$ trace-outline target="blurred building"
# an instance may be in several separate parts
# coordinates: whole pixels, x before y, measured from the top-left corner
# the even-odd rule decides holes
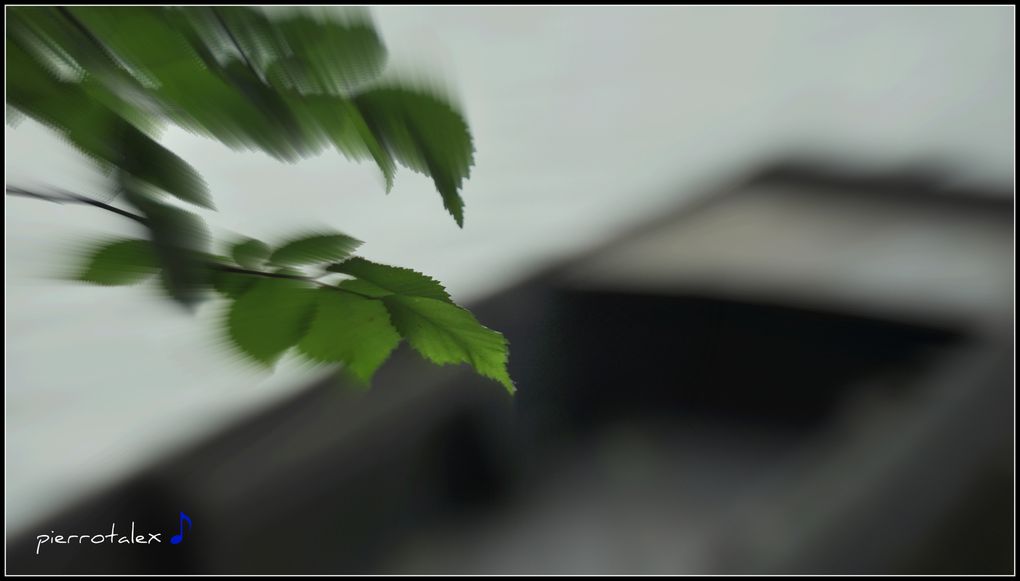
[[[404,350],[385,366],[368,393],[331,381],[140,472],[136,478],[7,538],[9,573],[996,573],[1013,572],[1013,223],[1011,194],[954,188],[931,171],[875,176],[821,166],[781,165],[711,191],[623,237],[557,265],[471,307],[482,322],[507,334],[518,395],[511,401],[498,387],[463,370],[431,367]],[[110,523],[177,534],[180,511],[194,521],[179,546],[50,545],[36,555],[36,535],[53,531],[109,531]]]

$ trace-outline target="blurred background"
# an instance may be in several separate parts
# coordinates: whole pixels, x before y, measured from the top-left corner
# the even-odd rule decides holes
[[[373,167],[326,154],[291,166],[172,129],[162,141],[204,175],[220,211],[202,213],[214,229],[276,240],[315,221],[365,239],[364,257],[431,273],[486,324],[508,336],[517,396],[459,369],[430,367],[402,348],[383,368],[369,393],[355,390],[325,371],[286,359],[271,376],[236,361],[218,335],[221,310],[212,302],[190,317],[139,288],[94,288],[56,280],[81,239],[129,230],[118,216],[24,199],[6,198],[6,513],[8,572],[275,573],[1003,573],[1013,572],[1013,370],[1014,8],[1013,7],[380,7],[371,9],[396,72],[446,78],[463,107],[477,144],[476,166],[464,189],[467,219],[463,231],[451,225],[426,178],[404,171],[387,197]],[[27,121],[6,131],[6,183],[100,192],[102,177],[47,129]],[[65,546],[36,558],[34,536],[54,530],[102,530],[112,522],[175,532],[180,510],[195,524],[182,549]]]

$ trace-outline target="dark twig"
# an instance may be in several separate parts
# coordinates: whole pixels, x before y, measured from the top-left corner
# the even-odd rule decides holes
[[[46,194],[27,190],[23,188],[10,186],[6,186],[6,194],[11,195],[32,198],[59,203],[71,203],[88,205],[106,210],[128,218],[138,222],[144,225],[148,225],[148,220],[144,217],[101,201],[84,196],[68,192],[62,192],[59,194]]]
[[[217,263],[213,263],[212,267],[219,271],[232,273],[272,278],[298,280],[308,282],[319,282],[312,278],[307,276],[276,272],[270,272],[254,270]]]
[[[250,70],[257,79],[264,84],[267,84],[265,80],[249,58],[246,52],[241,46],[238,40],[228,26],[220,11],[214,7],[211,9],[220,26],[226,34]]]
[[[216,270],[223,272],[227,272],[252,276],[257,276],[270,278],[287,279],[296,280],[311,283],[320,287],[342,292],[345,292],[367,298],[378,298],[345,288],[340,287],[322,282],[318,280],[314,277],[275,272],[270,272],[254,270],[227,265],[219,263],[210,263],[210,266]]]
[[[6,193],[10,195],[42,200],[57,203],[68,203],[88,205],[109,211],[136,221],[147,226],[148,222],[144,217],[100,201],[79,194],[63,191],[58,194],[51,194],[31,191],[15,186],[6,186]],[[262,271],[237,267],[216,262],[209,262],[208,266],[213,269],[224,272],[269,278],[297,280],[317,285],[321,287],[362,296],[368,298],[375,298],[352,290],[321,282],[315,277],[296,274]]]

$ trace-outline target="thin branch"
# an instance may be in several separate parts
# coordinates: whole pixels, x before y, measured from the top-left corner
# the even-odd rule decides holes
[[[264,84],[267,84],[266,81],[255,67],[231,30],[220,12],[217,8],[213,7],[211,9],[220,26],[224,31],[232,43],[239,53],[241,57],[257,79]]]
[[[101,201],[77,194],[66,192],[62,192],[59,194],[46,194],[27,190],[23,188],[11,186],[6,186],[5,191],[9,195],[32,198],[58,203],[68,203],[88,205],[109,211],[138,222],[144,225],[148,225],[148,220],[144,217]]]
[[[8,195],[24,197],[59,203],[67,203],[88,205],[109,211],[136,221],[148,227],[148,221],[144,217],[91,198],[70,192],[63,191],[59,194],[50,194],[30,191],[23,188],[12,186],[6,186],[5,190]],[[224,272],[269,278],[297,280],[318,285],[323,288],[349,293],[368,298],[376,298],[368,295],[319,281],[316,277],[276,272],[269,272],[243,268],[210,261],[207,265],[213,269]]]
[[[97,48],[104,57],[110,61],[108,64],[112,65],[115,70],[119,68],[117,59],[114,55],[113,51],[101,40],[77,17],[66,7],[55,7],[59,13],[90,42]]]
[[[284,273],[261,271],[243,268],[217,263],[210,263],[211,267],[218,271],[271,278],[286,279],[296,280],[315,284],[320,287],[348,293],[367,298],[378,298],[349,289],[340,287],[322,282],[315,277],[300,275],[295,275]]]
[[[75,16],[65,7],[60,6],[55,9],[63,16],[80,32],[105,53],[109,52],[104,44]]]
[[[218,263],[212,263],[212,267],[219,271],[272,278],[298,280],[308,282],[319,282],[315,279],[307,276],[275,272],[271,272],[261,271],[231,266]]]

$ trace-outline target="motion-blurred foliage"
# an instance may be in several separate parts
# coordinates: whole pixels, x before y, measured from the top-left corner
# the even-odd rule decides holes
[[[439,283],[414,271],[351,257],[362,242],[341,232],[314,233],[283,242],[275,248],[254,238],[234,242],[226,257],[212,253],[208,230],[199,216],[167,201],[166,196],[212,209],[212,199],[203,180],[189,164],[159,144],[155,137],[163,124],[172,123],[237,148],[257,149],[289,163],[333,147],[351,159],[374,161],[390,189],[397,163],[431,177],[448,212],[463,226],[463,203],[459,190],[473,163],[473,141],[463,117],[444,97],[408,84],[372,84],[385,66],[386,50],[368,15],[360,11],[330,12],[291,11],[269,13],[248,7],[15,7],[7,9],[7,105],[52,128],[111,177],[112,193],[133,209],[117,213],[130,215],[146,227],[146,239],[108,241],[92,250],[79,278],[102,285],[133,284],[157,273],[170,299],[190,306],[215,291],[231,303],[225,325],[234,345],[251,358],[270,365],[291,347],[315,362],[339,363],[354,376],[367,382],[403,338],[423,356],[438,364],[465,363],[514,391],[506,369],[507,343],[500,334],[484,327],[467,311],[455,305]],[[81,201],[83,197],[37,196],[54,201]]]

